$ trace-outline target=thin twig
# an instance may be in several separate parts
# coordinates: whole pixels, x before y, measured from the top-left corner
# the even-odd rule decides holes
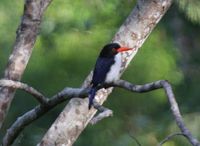
[[[192,136],[191,132],[189,130],[185,125],[183,121],[183,119],[180,113],[180,111],[177,103],[171,86],[169,82],[165,80],[161,80],[154,82],[143,85],[135,85],[123,80],[120,80],[113,83],[112,84],[113,86],[118,87],[129,90],[130,91],[134,92],[138,92],[140,93],[149,91],[161,88],[164,88],[166,94],[170,105],[171,106],[171,110],[175,120],[182,133],[184,134],[190,143],[194,146],[200,146],[200,144],[198,140]]]
[[[189,130],[185,125],[183,121],[183,119],[180,113],[178,105],[175,99],[174,93],[173,93],[171,85],[170,86],[169,82],[165,81],[161,81],[161,85],[162,85],[168,98],[168,100],[170,104],[172,113],[176,122],[178,126],[181,131],[193,146],[200,146],[200,144],[198,140],[192,136],[191,132]]]
[[[188,137],[184,134],[179,132],[178,133],[174,133],[169,135],[158,144],[158,146],[162,146],[162,145],[176,136],[184,136],[186,138]]]
[[[0,82],[0,86],[3,87],[9,87],[11,88],[24,90],[26,92],[32,95],[40,104],[45,105],[47,104],[48,100],[49,99],[45,97],[42,93],[30,86],[24,83],[17,81],[10,80],[6,79],[1,79]]]
[[[135,141],[138,146],[142,146],[141,145],[138,139],[129,132],[129,136]]]
[[[11,126],[7,131],[3,139],[2,145],[5,146],[9,146],[13,143],[16,138],[25,127],[43,115],[47,112],[52,109],[57,105],[65,101],[74,97],[86,97],[88,93],[88,89],[74,88],[64,88],[63,90],[59,92],[55,95],[50,98],[48,102],[45,106],[43,105],[39,105],[27,112],[21,116],[17,118],[17,119]]]
[[[91,119],[90,124],[94,125],[95,124],[103,119],[108,117],[113,116],[113,111],[101,105],[95,101],[93,103],[93,107],[99,111],[100,113],[96,116]]]
[[[29,124],[40,117],[45,113],[47,112],[60,103],[68,99],[75,97],[85,98],[88,94],[88,90],[90,89],[80,88],[66,88],[60,92],[51,98],[49,99],[48,103],[44,106],[40,105],[29,111],[17,119],[9,129],[3,139],[3,146],[6,146],[12,144],[12,143],[19,133]],[[161,80],[143,85],[135,85],[123,80],[120,80],[108,85],[104,85],[107,87],[119,87],[130,91],[133,92],[141,93],[150,91],[161,88],[164,88],[165,91],[169,102],[171,107],[171,110],[178,126],[182,132],[188,140],[193,146],[200,146],[198,140],[193,137],[191,133],[186,127],[183,122],[182,117],[180,113],[179,108],[176,102],[171,86],[167,81],[163,80]],[[105,116],[104,115],[104,111],[109,110],[104,107],[97,104],[95,105],[94,103],[94,107],[95,107],[100,111],[100,115],[99,116],[101,121],[101,119],[107,117]],[[110,116],[112,112],[110,109],[108,116]]]

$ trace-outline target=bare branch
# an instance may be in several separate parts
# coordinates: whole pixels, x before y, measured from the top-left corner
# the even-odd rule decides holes
[[[16,137],[21,131],[24,127],[40,117],[45,113],[47,112],[60,103],[68,99],[74,98],[75,97],[79,97],[83,98],[87,96],[88,92],[89,89],[79,88],[65,88],[60,92],[52,97],[45,106],[40,105],[31,110],[20,117],[15,122],[8,130],[3,140],[3,146],[6,146],[12,143]],[[104,85],[107,87],[112,87],[110,86],[122,88],[130,91],[133,92],[141,93],[150,91],[155,90],[160,88],[164,88],[165,91],[169,102],[171,107],[171,110],[176,121],[176,122],[183,134],[193,146],[199,146],[199,142],[192,135],[189,130],[185,126],[180,113],[179,108],[176,102],[171,86],[167,81],[163,80],[156,81],[151,83],[148,83],[143,85],[139,85],[131,84],[130,82],[122,80],[121,80],[114,82],[115,83]],[[103,119],[112,115],[112,111],[102,106],[98,103],[94,101],[94,107],[101,113],[95,117],[94,117],[90,123],[94,124]],[[75,99],[76,102],[79,99]],[[70,104],[73,103],[72,101]],[[88,102],[85,103],[88,104]]]
[[[76,123],[68,129],[64,129],[62,124],[67,122],[68,118],[62,121],[58,119],[56,120],[55,124],[60,123],[57,130],[61,132],[61,135],[71,130],[73,131],[74,126],[79,129],[73,137],[64,137],[71,142],[67,144],[71,146],[78,136],[85,127],[90,120],[95,114],[96,110],[87,111],[87,100],[82,100],[74,97],[86,97],[88,89],[79,89],[67,88],[54,96],[48,101],[46,105],[40,105],[36,107],[19,118],[17,120],[8,130],[3,140],[3,146],[9,145],[13,142],[15,138],[24,127],[32,122],[54,107],[58,104],[68,99],[73,98],[66,107],[59,117],[63,118],[64,114],[67,118],[71,112],[75,113],[72,121],[80,122],[76,119],[81,117],[83,125],[77,125]],[[151,1],[139,1],[136,7],[126,21],[114,38],[113,41],[118,42],[124,46],[135,48],[132,52],[121,55],[124,62],[122,68],[122,73],[127,66],[130,61],[134,56],[152,30],[167,10],[171,4],[172,0],[165,0],[161,1],[157,0]],[[14,50],[9,60],[8,66],[5,72],[5,78],[16,80],[20,80],[21,76],[22,75],[31,54],[33,45],[35,41],[43,12],[42,12],[51,0],[36,1],[34,0],[27,0],[26,2],[24,15],[20,26],[18,30]],[[113,83],[113,86],[123,88],[133,92],[137,92],[141,93],[161,88],[163,87],[167,95],[169,102],[171,106],[171,110],[175,119],[177,124],[183,133],[193,146],[200,146],[199,142],[193,137],[189,130],[185,127],[177,104],[170,84],[166,81],[157,81],[153,83],[145,84],[144,86],[140,85],[133,85],[128,82],[120,80],[120,81]],[[0,127],[4,119],[7,109],[1,108],[6,105],[8,109],[15,91],[10,89],[5,88],[1,88],[0,97],[1,97],[0,106]],[[101,105],[111,91],[110,88],[107,90],[101,90],[96,98],[101,98],[100,103]],[[54,131],[56,125],[52,124],[54,125],[49,129],[50,133],[47,134],[39,145],[43,145],[49,137]],[[22,58],[17,61],[16,62],[17,54],[20,50],[22,54],[26,54]],[[50,143],[53,141],[54,143],[59,141],[58,137],[54,137]],[[67,115],[65,111],[70,111]],[[33,11],[39,13],[32,13]],[[6,97],[9,100],[5,100]],[[9,101],[5,103],[4,101]],[[19,69],[19,65],[21,68]]]
[[[184,123],[181,115],[179,109],[178,105],[175,99],[174,93],[173,93],[171,85],[166,81],[162,81],[160,82],[163,87],[168,98],[169,104],[170,102],[171,110],[172,112],[175,120],[177,124],[181,131],[186,137],[193,146],[200,146],[200,145],[199,141],[192,136],[191,132],[187,128]]]
[[[4,136],[2,145],[4,146],[8,146],[12,144],[13,143],[15,139],[24,128],[32,122],[34,121],[43,115],[47,112],[52,109],[57,105],[63,102],[68,99],[70,99],[74,97],[86,97],[88,92],[88,89],[74,88],[66,88],[59,92],[50,99],[49,100],[45,105],[39,105],[27,112],[21,116],[17,118],[17,119],[11,126],[7,131],[5,136]]]
[[[136,85],[124,80],[120,80],[116,81],[108,85],[109,86],[118,87],[123,88],[130,91],[140,93],[147,92],[161,88],[162,88],[161,82],[166,82],[163,80],[159,80],[154,82],[143,84],[145,85]]]
[[[146,84],[142,86],[140,85],[134,85],[128,82],[123,80],[120,80],[113,83],[113,86],[120,87],[128,90],[134,92],[140,92],[138,93],[150,91],[155,89],[164,88],[166,94],[171,107],[171,110],[175,120],[177,124],[181,131],[186,137],[193,146],[200,146],[200,144],[198,140],[194,138],[189,130],[185,125],[183,121],[183,119],[180,113],[178,105],[175,99],[174,92],[173,94],[172,88],[169,82],[165,80],[162,80]]]
[[[39,101],[39,103],[44,105],[47,104],[48,100],[48,98],[46,98],[43,94],[32,87],[31,87],[28,85],[24,83],[22,83],[18,81],[9,80],[5,79],[1,79],[0,82],[0,86],[3,87],[9,87],[15,89],[19,89],[23,90],[28,93],[32,95],[34,97]]]
[[[113,111],[101,105],[95,101],[94,100],[93,107],[99,111],[100,113],[96,116],[95,116],[91,119],[90,124],[94,125],[95,124],[103,119],[107,117],[113,116]]]
[[[138,146],[142,146],[141,145],[138,139],[133,135],[129,132],[129,136],[135,141]]]
[[[16,38],[12,52],[8,60],[7,66],[4,72],[4,77],[2,78],[18,81],[20,80],[28,63],[30,57],[32,53],[33,47],[35,43],[38,34],[39,28],[43,14],[45,10],[48,6],[52,0],[25,0],[24,9],[24,11],[21,22],[16,32],[17,33]],[[0,129],[2,125],[8,111],[13,98],[15,93],[15,89],[6,87],[0,87]]]
[[[186,135],[183,135],[185,134],[178,132],[180,133],[174,133],[169,135],[158,144],[158,146],[162,146],[162,145],[176,136],[182,136],[186,137]]]
[[[121,54],[122,63],[121,68],[121,75],[127,67],[130,62],[136,54],[153,29],[159,21],[164,15],[172,3],[172,0],[138,0],[135,7],[119,29],[112,40],[112,42],[116,42],[123,46],[134,48],[133,50],[125,53]],[[43,138],[39,145],[41,146],[45,144],[46,145],[55,145],[55,142],[61,144],[69,146],[73,145],[73,144],[89,122],[95,114],[97,110],[88,110],[87,100],[77,100],[79,101],[73,99],[70,104],[65,107],[63,111],[58,117],[49,129]],[[99,102],[100,105],[107,99],[108,95],[112,92],[112,88],[109,88],[105,90],[101,89],[95,97]],[[82,111],[73,114],[75,115],[71,115],[71,112],[76,111]],[[86,79],[86,83],[91,81]],[[60,135],[64,135],[66,137],[61,137]],[[81,104],[77,104],[78,101]],[[72,116],[66,119],[70,115]],[[69,134],[73,132],[73,134]]]

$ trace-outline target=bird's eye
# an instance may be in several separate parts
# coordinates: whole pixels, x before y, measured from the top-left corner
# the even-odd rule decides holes
[[[112,48],[112,52],[117,52],[117,50],[118,49]]]

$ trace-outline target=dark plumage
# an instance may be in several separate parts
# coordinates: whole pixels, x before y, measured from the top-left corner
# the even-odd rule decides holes
[[[100,85],[104,83],[111,82],[117,79],[118,79],[119,75],[118,74],[120,70],[121,56],[119,55],[118,57],[117,55],[119,52],[131,50],[128,48],[122,48],[119,44],[115,43],[113,43],[105,45],[100,53],[98,58],[96,62],[93,74],[92,83],[91,81],[92,86],[89,93],[89,108],[90,110],[92,103],[93,105],[93,100],[95,96],[97,89],[98,85]]]

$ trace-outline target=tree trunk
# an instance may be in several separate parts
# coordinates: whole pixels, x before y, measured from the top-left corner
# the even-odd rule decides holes
[[[121,66],[121,74],[125,70],[127,66],[143,43],[156,25],[171,5],[172,0],[138,0],[137,4],[133,10],[119,30],[113,38],[113,42],[117,42],[124,46],[133,48],[134,50],[129,53],[123,53],[122,56],[123,66]],[[59,116],[49,129],[45,135],[42,140],[38,145],[41,146],[52,146],[57,145],[71,146],[76,140],[80,134],[97,111],[94,109],[88,110],[88,99],[73,98],[67,105]],[[98,102],[102,104],[106,99],[108,95],[112,92],[112,88],[107,89],[101,89],[97,94],[95,98]],[[87,86],[91,79],[92,74],[90,74],[83,85],[84,87]]]
[[[18,80],[16,81],[20,80],[26,67],[30,57],[32,53],[33,47],[35,43],[39,28],[41,21],[42,16],[44,12],[51,0],[26,0],[25,3],[24,8],[24,12],[21,23],[18,28],[17,33],[16,40],[14,44],[13,50],[9,58],[6,69],[5,68],[4,77],[5,79]],[[11,88],[4,87],[0,87],[0,129],[2,125],[8,111],[13,98],[15,93],[15,89]]]

